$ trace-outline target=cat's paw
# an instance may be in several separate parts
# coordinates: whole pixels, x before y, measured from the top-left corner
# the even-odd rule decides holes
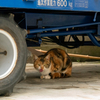
[[[47,75],[46,74],[45,79],[51,79],[51,76]]]
[[[40,76],[40,79],[51,79],[51,76],[47,75],[43,76]]]
[[[61,78],[61,73],[54,73],[50,76],[52,76],[52,79],[59,78]]]
[[[44,76],[40,76],[40,79],[44,79]]]

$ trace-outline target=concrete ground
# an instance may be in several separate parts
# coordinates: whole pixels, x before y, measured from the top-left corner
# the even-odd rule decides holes
[[[15,85],[17,86],[14,87],[14,91],[11,96],[7,97],[0,97],[0,100],[100,100],[100,62],[87,62],[83,63],[77,62],[73,62],[72,77],[68,78],[56,79],[52,79],[48,80],[42,79],[44,80],[39,79],[40,73],[39,73],[35,70],[34,69],[32,64],[27,64],[26,70],[27,76],[26,80],[23,81]]]

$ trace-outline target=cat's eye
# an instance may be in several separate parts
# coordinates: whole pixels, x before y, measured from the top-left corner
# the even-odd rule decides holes
[[[43,66],[46,67],[46,65]]]
[[[45,64],[44,67],[48,68],[49,66]]]

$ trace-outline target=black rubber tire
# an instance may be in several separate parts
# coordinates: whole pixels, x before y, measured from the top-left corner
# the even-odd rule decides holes
[[[13,38],[16,44],[17,48],[17,53],[18,51],[17,56],[17,60],[14,68],[10,74],[4,78],[0,79],[0,95],[7,95],[7,96],[11,94],[13,90],[13,88],[17,82],[21,79],[23,74],[25,70],[26,63],[27,57],[27,48],[25,38],[25,33],[27,32],[18,27],[18,25],[14,22],[13,17],[13,15],[11,14],[8,15],[0,15],[0,29],[1,29],[9,33]],[[6,61],[5,62],[6,64]]]

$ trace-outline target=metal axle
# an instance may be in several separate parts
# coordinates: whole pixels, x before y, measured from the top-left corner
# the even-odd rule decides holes
[[[8,55],[7,54],[7,52],[5,50],[4,52],[0,52],[0,54]]]

